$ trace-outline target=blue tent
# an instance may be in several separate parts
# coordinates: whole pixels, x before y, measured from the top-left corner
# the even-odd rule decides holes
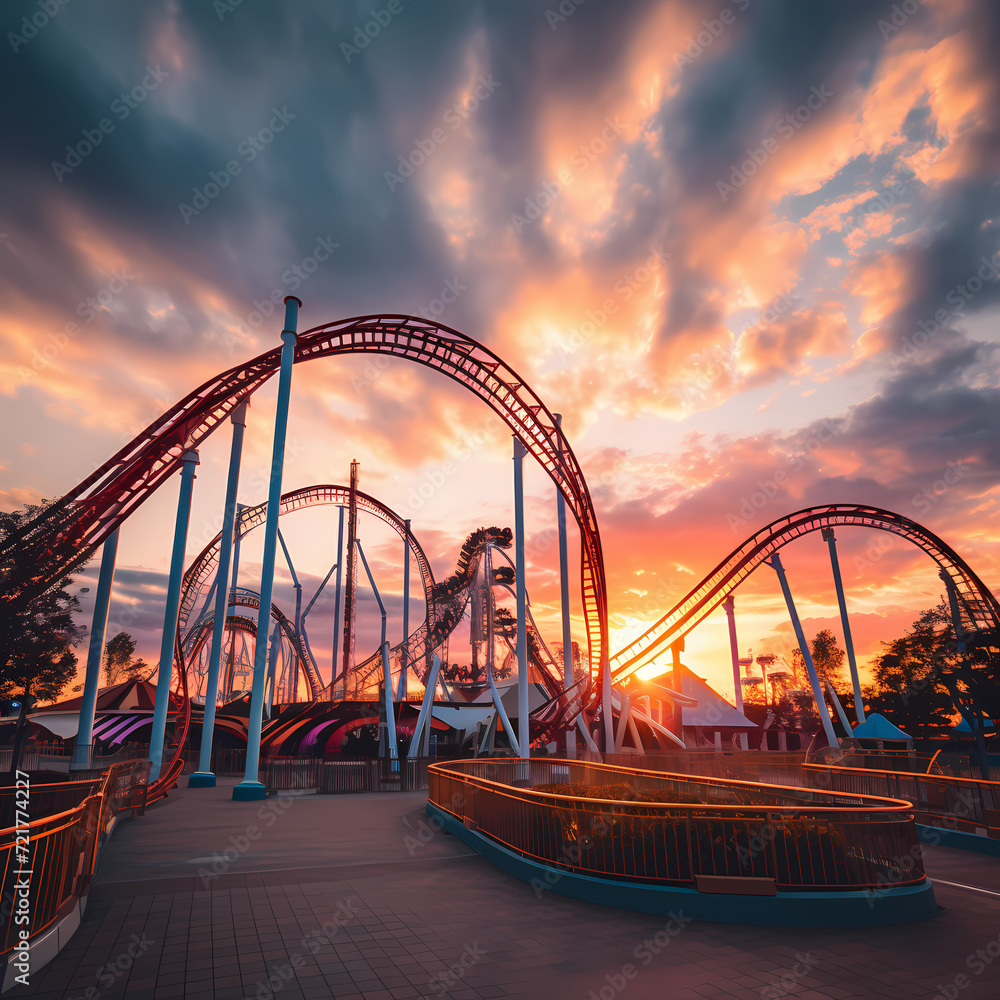
[[[963,717],[957,724],[951,727],[953,732],[971,734],[972,729]],[[996,726],[992,720],[986,717],[984,731],[995,730]]]
[[[851,735],[856,738],[867,739],[896,740],[908,740],[912,738],[890,722],[885,717],[878,713],[869,713],[864,724],[860,724],[854,728]]]

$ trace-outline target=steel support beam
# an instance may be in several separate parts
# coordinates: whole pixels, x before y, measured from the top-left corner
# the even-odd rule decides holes
[[[301,301],[293,296],[287,296],[284,328],[281,335],[282,345],[265,530],[261,584],[248,730],[248,738],[245,777],[233,790],[233,800],[256,800],[266,798],[265,786],[258,780],[259,761],[268,647],[268,628],[272,599],[285,443],[296,341],[297,318]]]
[[[85,682],[73,758],[70,764],[70,770],[85,770],[91,767],[92,755],[93,729],[100,675],[106,638],[107,624],[116,560],[119,532],[116,528],[104,543],[90,634]]]
[[[767,562],[777,574],[798,643],[806,664],[817,710],[828,742],[831,747],[839,747],[839,741],[835,733],[813,660],[798,616],[779,554],[775,551]]]
[[[527,452],[516,436],[513,439],[515,536],[516,541],[516,653],[518,664],[518,734],[517,741],[521,757],[528,759],[530,755],[529,683],[527,655],[526,624],[525,549],[523,490],[523,460]]]
[[[164,616],[156,694],[150,741],[149,759],[151,763],[149,782],[154,782],[159,776],[161,767],[172,672],[185,553],[195,469],[199,462],[198,452],[191,448],[184,453]]]
[[[233,545],[234,528],[237,510],[237,498],[243,441],[246,422],[246,402],[233,411],[231,418],[233,429],[219,556],[219,564],[215,580],[215,599],[212,642],[210,652],[198,770],[189,777],[189,787],[216,787],[216,777],[211,768],[211,759],[218,694],[219,676],[226,618],[229,600],[228,583]]]
[[[822,528],[822,538],[828,545],[832,569],[838,601],[843,632],[854,694],[855,712],[859,723],[864,723],[866,718],[851,630],[849,621],[836,544],[835,532],[832,527]],[[848,727],[848,734],[852,731]]]

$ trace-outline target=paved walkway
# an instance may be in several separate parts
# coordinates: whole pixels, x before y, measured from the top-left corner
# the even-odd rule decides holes
[[[702,923],[679,928],[664,920],[545,894],[539,899],[532,888],[493,867],[455,838],[432,832],[423,814],[426,792],[309,796],[259,803],[231,802],[231,780],[214,789],[180,789],[141,818],[122,824],[111,840],[83,923],[67,948],[26,987],[5,994],[57,1000],[132,998],[368,998],[450,997],[454,1000],[520,995],[544,999],[768,1000],[788,996],[803,1000],[940,998],[972,1000],[1000,998],[1000,994],[1000,860],[937,847],[926,849],[927,871],[951,882],[989,886],[992,894],[939,884],[935,894],[945,910],[934,920],[898,927],[858,930],[770,929]]]

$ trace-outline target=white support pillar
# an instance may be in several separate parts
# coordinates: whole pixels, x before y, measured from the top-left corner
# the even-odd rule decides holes
[[[210,653],[198,770],[189,777],[189,787],[215,787],[217,778],[210,768],[217,704],[219,678],[225,623],[229,600],[228,584],[233,545],[234,528],[237,511],[237,497],[247,405],[244,401],[233,411],[231,417],[233,429],[227,487],[220,540],[219,563],[214,585],[215,589],[213,631]]]
[[[119,531],[117,527],[108,537],[104,543],[90,636],[85,681],[73,758],[70,763],[70,770],[85,770],[90,768],[92,760],[93,729],[100,675],[106,638],[108,615],[115,568]]]
[[[268,625],[271,609],[285,443],[295,349],[298,311],[302,301],[293,296],[287,296],[278,381],[278,392],[265,523],[259,610],[248,726],[248,742],[244,780],[233,788],[233,800],[257,800],[266,798],[266,787],[258,780],[258,773],[268,646]]]
[[[514,492],[516,555],[516,650],[518,665],[518,734],[517,741],[521,758],[530,758],[529,683],[526,632],[525,540],[523,497],[523,459],[528,452],[514,436]]]
[[[161,767],[170,690],[185,552],[195,469],[199,462],[197,450],[191,449],[184,452],[182,459],[181,480],[164,616],[156,694],[150,740],[149,759],[151,763],[149,782],[154,782],[159,776]]]
[[[839,747],[839,741],[835,733],[816,670],[793,600],[782,563],[776,551],[767,562],[777,574],[798,643],[804,657],[817,710],[828,742],[831,747]]]
[[[574,682],[574,671],[569,600],[568,547],[565,499],[557,486],[557,516],[559,547],[561,617],[562,629],[564,690],[570,689]],[[568,728],[565,735],[568,758],[576,758],[576,728]],[[556,426],[561,429],[562,423],[562,414],[555,413]]]
[[[840,569],[834,528],[822,528],[822,536],[828,545],[832,569],[838,601],[842,626],[854,693],[855,713],[859,723],[864,723],[866,718],[858,671]]]
[[[726,598],[724,605],[728,620],[731,655],[734,684],[734,690],[735,704],[738,711],[742,714],[744,709],[737,637],[734,606],[734,597],[731,595]],[[748,750],[747,733],[739,733],[739,740],[742,750]]]

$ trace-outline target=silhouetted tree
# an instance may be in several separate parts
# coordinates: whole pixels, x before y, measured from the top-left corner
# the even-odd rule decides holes
[[[104,654],[104,664],[105,674],[108,685],[115,684],[124,677],[133,675],[129,670],[136,647],[136,643],[129,633],[121,631],[106,643]]]
[[[73,612],[79,610],[79,598],[67,592],[72,580],[67,576],[33,599],[7,607],[0,617],[0,698],[29,693],[38,701],[53,701],[75,674],[77,659],[72,649],[86,630],[74,623]],[[0,512],[0,545],[44,511],[44,505],[27,505],[23,511]],[[10,579],[30,577],[31,568],[20,564],[18,550],[14,547],[5,557],[3,572]]]
[[[843,666],[846,652],[837,646],[836,639],[831,630],[822,630],[815,637],[810,645],[810,649],[813,661],[818,677],[822,682],[832,684],[836,689],[843,680]]]

